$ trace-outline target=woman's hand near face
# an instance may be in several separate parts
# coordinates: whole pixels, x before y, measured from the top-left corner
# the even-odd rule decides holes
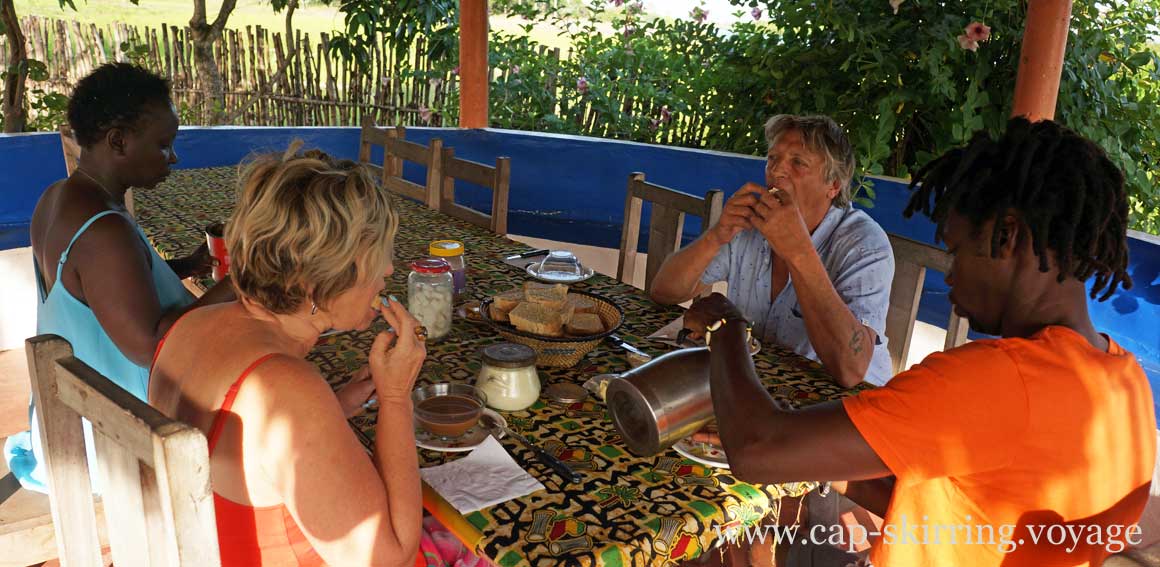
[[[421,324],[396,300],[392,299],[379,307],[380,312],[390,325],[393,330],[383,331],[376,336],[369,355],[370,373],[378,391],[380,400],[391,399],[402,399],[409,400],[413,387],[426,356],[425,342],[419,338],[415,331]]]

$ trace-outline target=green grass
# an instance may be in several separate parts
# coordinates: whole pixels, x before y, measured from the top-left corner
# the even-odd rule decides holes
[[[61,9],[58,0],[15,0],[15,8],[18,16],[34,15],[104,25],[120,22],[135,26],[158,27],[162,24],[184,26],[188,24],[193,12],[193,0],[141,0],[137,6],[126,0],[75,0],[77,11],[67,8]],[[294,15],[294,27],[317,38],[319,33],[344,28],[343,15],[336,7],[326,6],[314,1],[304,0]],[[284,29],[284,14],[274,12],[268,0],[238,0],[236,8],[227,21],[227,28],[243,29],[247,26],[261,26],[276,31]],[[568,38],[553,27],[540,23],[528,35],[541,44],[566,50],[569,45]],[[528,23],[520,19],[493,16],[491,23],[493,29],[522,34],[521,24]],[[215,19],[221,0],[207,0],[207,20]]]

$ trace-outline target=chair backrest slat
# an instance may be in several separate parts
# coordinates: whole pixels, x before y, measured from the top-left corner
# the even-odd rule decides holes
[[[487,229],[499,235],[507,234],[507,221],[509,201],[510,169],[510,157],[497,157],[495,167],[457,157],[453,148],[444,148],[442,161],[443,175],[440,194],[440,211],[454,217]],[[455,202],[455,180],[461,180],[490,190],[492,194],[491,215]]]
[[[645,290],[649,289],[655,276],[666,259],[680,247],[686,214],[702,218],[702,230],[706,229],[719,219],[724,201],[723,192],[711,189],[703,198],[645,181],[645,175],[639,172],[630,174],[627,188],[617,274],[617,278],[626,283],[631,283],[635,270],[641,223],[641,216],[644,200],[652,203],[649,224],[648,258],[645,269]]]
[[[893,374],[905,370],[906,358],[912,342],[915,322],[927,270],[932,269],[945,273],[950,269],[952,258],[946,250],[890,233],[889,237],[895,260],[895,274],[892,284],[885,331],[888,339],[888,348],[891,358]],[[944,342],[944,350],[960,346],[966,342],[969,328],[964,319],[952,312],[949,319],[947,336]]]
[[[91,421],[99,466],[103,473],[104,513],[114,560],[117,565],[220,565],[206,438],[199,430],[168,418],[119,387],[74,356],[67,342],[54,335],[42,335],[26,341],[49,479],[50,501],[62,560],[77,565],[98,565],[99,553],[82,419]]]
[[[385,128],[376,126],[372,115],[365,115],[362,121],[360,140],[359,161],[379,173],[383,185],[387,190],[421,202],[431,208],[438,208],[440,187],[442,176],[442,141],[436,137],[427,145],[406,141],[406,127]],[[404,161],[414,162],[426,168],[427,172],[424,186],[410,182],[400,183],[394,181],[406,181],[402,178]],[[372,146],[383,146],[383,161],[381,165],[371,163]],[[415,187],[421,188],[417,193]]]

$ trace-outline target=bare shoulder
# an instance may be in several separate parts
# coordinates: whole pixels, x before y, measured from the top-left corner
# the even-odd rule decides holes
[[[271,413],[286,415],[300,414],[316,416],[332,407],[338,408],[337,401],[330,387],[315,365],[303,359],[286,354],[275,354],[253,370],[247,380],[247,389],[250,396],[259,397],[256,401],[269,409]]]

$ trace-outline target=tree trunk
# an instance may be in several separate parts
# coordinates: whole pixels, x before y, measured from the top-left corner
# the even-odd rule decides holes
[[[4,119],[4,133],[15,133],[23,131],[27,120],[25,105],[25,97],[27,73],[27,52],[25,42],[15,10],[14,0],[0,0],[0,18],[3,22],[9,51],[9,72],[6,77],[2,103],[0,103]]]
[[[194,0],[194,14],[190,21],[190,37],[194,45],[193,49],[198,85],[201,92],[201,106],[204,116],[209,124],[221,124],[225,116],[225,102],[224,83],[214,55],[214,45],[221,40],[226,23],[236,4],[236,0],[224,0],[221,6],[217,17],[212,24],[207,23],[206,18],[205,0]]]

